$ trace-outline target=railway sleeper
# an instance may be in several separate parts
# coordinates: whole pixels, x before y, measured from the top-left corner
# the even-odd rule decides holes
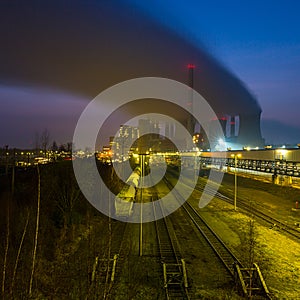
[[[164,288],[165,287],[166,288],[171,285],[179,285],[183,287],[188,288],[188,283],[186,270],[185,263],[183,259],[181,259],[181,264],[171,264],[163,263]]]
[[[98,271],[100,280],[104,282],[107,280],[107,275],[109,275],[109,281],[113,282],[115,280],[115,276],[117,264],[117,261],[119,257],[118,253],[113,256],[113,258],[108,258],[100,259],[99,261],[103,263],[99,266],[95,268],[94,268],[92,276],[94,276],[94,271],[97,271],[98,268]]]
[[[238,288],[238,290],[242,292],[243,296],[247,297],[250,295],[258,294],[268,296],[266,297],[270,296],[270,294],[261,272],[260,269],[256,263],[253,264],[253,267],[249,268],[244,268],[239,265],[240,264],[235,263],[233,267],[234,269],[234,277],[236,285]]]

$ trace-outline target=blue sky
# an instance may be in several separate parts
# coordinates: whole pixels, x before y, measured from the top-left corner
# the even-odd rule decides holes
[[[202,1],[190,0],[182,1],[158,0],[148,1],[128,0],[128,2],[133,3],[157,19],[196,43],[202,44],[246,84],[250,90],[258,99],[263,111],[262,119],[270,119],[300,128],[300,113],[297,108],[300,101],[300,1],[232,1]]]
[[[117,0],[129,6],[134,6],[171,29],[196,45],[206,48],[208,52],[218,59],[242,81],[257,98],[262,110],[262,133],[268,143],[291,143],[300,142],[300,115],[298,107],[300,96],[300,1],[260,1],[256,0],[248,1],[232,1],[160,0],[143,1],[139,0]],[[0,147],[5,144],[17,147],[31,147],[33,138],[36,131],[48,128],[52,138],[60,142],[71,140],[76,121],[90,98],[72,91],[60,89],[55,87],[35,85],[19,78],[24,77],[22,68],[14,70],[14,64],[10,68],[11,74],[21,74],[22,76],[13,80],[7,80],[6,75],[0,69]],[[41,3],[30,0],[19,10],[20,3],[16,1],[4,0],[0,5],[0,16],[11,5],[16,7],[10,10],[15,16],[6,18],[8,30],[1,31],[10,36],[10,26],[15,26],[11,20],[18,22],[24,14],[22,10],[35,14],[47,1]],[[30,20],[28,20],[29,30],[32,34],[30,41],[23,40],[23,27],[17,28],[18,35],[10,39],[20,39],[20,45],[46,43],[50,45],[52,41],[47,40],[47,32],[41,41],[36,39],[36,30],[30,27]],[[72,30],[68,27],[61,29],[59,21],[54,10],[50,10],[48,17],[54,22],[58,22],[57,27],[53,26],[54,30]],[[31,64],[36,64],[35,69],[29,70],[30,76],[39,70],[38,56],[25,65],[25,70]],[[72,12],[80,25],[86,26],[80,16],[85,13],[80,11]],[[12,53],[17,53],[19,58],[28,49],[24,48],[12,49]],[[93,10],[89,3],[96,4],[92,1],[81,1],[86,6],[86,10]],[[49,54],[57,71],[60,67],[53,59],[53,53]],[[1,61],[6,63],[5,67],[9,66],[9,58],[5,58]]]

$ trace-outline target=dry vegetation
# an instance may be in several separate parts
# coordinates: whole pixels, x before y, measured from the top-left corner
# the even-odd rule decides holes
[[[31,290],[31,299],[85,299],[91,285],[91,274],[96,256],[105,257],[108,245],[108,219],[91,207],[80,192],[73,175],[71,162],[63,162],[58,164],[41,167],[40,172],[41,195],[40,202],[40,219],[35,261],[33,270],[33,256],[36,236],[38,189],[38,176],[36,168],[23,173],[16,173],[13,195],[11,178],[3,176],[1,180],[0,201],[0,226],[1,230],[0,261],[2,265],[2,299],[25,299],[29,297],[32,269],[33,275]],[[299,299],[300,269],[300,243],[285,236],[275,227],[264,227],[254,218],[254,260],[260,267],[270,290],[277,299]],[[191,229],[183,219],[176,225],[180,229],[179,238],[187,238],[182,247],[185,252],[194,299],[235,299],[239,298],[218,267],[218,262],[209,261],[210,255],[206,257],[199,250],[202,245],[196,244],[196,237],[192,238]],[[126,241],[128,250],[122,261],[124,268],[120,272],[120,280],[112,291],[113,297],[139,299],[164,298],[161,282],[161,265],[157,258],[151,256],[138,260],[134,252],[135,236],[132,231]],[[242,261],[248,264],[250,259],[249,245],[250,241],[249,226],[252,217],[239,210],[236,213],[231,205],[215,198],[207,206],[199,211]],[[277,217],[291,225],[300,221],[300,212],[292,210],[296,200],[300,198],[300,191],[251,180],[246,178],[238,178],[238,195],[249,200],[254,205],[272,213]],[[105,174],[116,191],[122,183],[118,182],[111,171],[111,166],[101,166],[100,173]],[[226,174],[220,191],[232,197],[233,191],[233,177]],[[119,222],[112,222],[112,236],[119,234]],[[90,296],[101,297],[101,289]],[[180,220],[180,215],[175,211],[174,218]],[[213,272],[208,275],[206,265]],[[196,203],[199,195],[195,193],[196,199],[192,200]],[[206,281],[212,281],[209,289]],[[202,269],[197,268],[202,264]]]
[[[254,235],[255,239],[254,248],[254,262],[258,263],[262,271],[268,286],[274,297],[278,299],[300,299],[299,289],[300,279],[300,243],[286,236],[275,227],[272,226],[268,227],[261,225],[258,220],[244,213],[242,210],[234,211],[232,205],[226,203],[217,199],[213,199],[209,205],[200,211],[205,218],[224,240],[246,264],[249,262],[249,228],[250,220],[254,220]],[[295,199],[299,199],[299,191],[291,188],[278,186],[251,180],[244,178],[239,178],[238,192],[239,196],[247,199],[254,205],[267,210],[276,217],[291,225],[300,221],[300,211],[296,212],[293,210]],[[225,176],[221,190],[226,192],[230,195],[233,189],[233,178],[230,176]]]
[[[98,212],[86,201],[77,185],[73,172],[72,163],[68,161],[39,167],[40,178],[36,167],[26,171],[16,172],[12,189],[11,174],[1,177],[0,204],[0,224],[1,232],[0,257],[2,273],[2,286],[1,293],[3,299],[84,299],[90,284],[90,273],[96,255],[103,255],[107,248],[107,218]],[[112,186],[116,189],[119,184],[110,170],[111,166],[100,166],[100,173],[109,175],[107,180],[113,182]]]

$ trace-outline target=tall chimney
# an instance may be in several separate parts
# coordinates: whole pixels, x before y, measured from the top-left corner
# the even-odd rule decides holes
[[[194,73],[195,65],[193,64],[189,64],[187,65],[188,69],[188,84],[190,88],[190,90],[187,103],[187,110],[189,111],[190,115],[188,118],[187,123],[187,129],[188,131],[191,135],[192,137],[194,134],[194,128],[195,126],[192,114],[193,114],[193,98],[194,78]],[[191,141],[187,141],[187,146],[189,149],[192,145],[192,139],[191,137]]]

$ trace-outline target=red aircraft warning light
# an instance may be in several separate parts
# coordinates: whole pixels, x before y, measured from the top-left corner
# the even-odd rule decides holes
[[[195,65],[193,64],[189,64],[187,65],[188,69],[195,69]]]

